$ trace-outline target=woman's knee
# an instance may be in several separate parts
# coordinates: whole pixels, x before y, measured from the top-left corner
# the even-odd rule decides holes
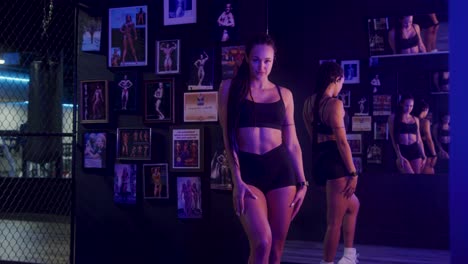
[[[271,236],[264,235],[264,236],[253,240],[251,243],[252,250],[260,254],[266,254],[270,252],[272,245],[272,240]]]
[[[357,196],[355,195],[353,195],[350,200],[350,204],[349,209],[350,213],[356,213],[356,215],[359,210],[360,206],[360,202]]]

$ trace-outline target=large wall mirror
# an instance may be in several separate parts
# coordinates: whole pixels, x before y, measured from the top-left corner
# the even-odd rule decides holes
[[[443,53],[449,51],[448,34],[449,31],[447,10],[444,8],[439,8],[438,12],[409,14],[399,16],[377,17],[368,18],[369,48],[371,56],[384,56],[407,55]]]
[[[448,174],[449,167],[450,125],[449,103],[450,83],[450,77],[448,67],[448,54],[439,54],[435,56],[417,56],[383,57],[372,60],[372,64],[369,70],[369,83],[372,88],[372,98],[374,130],[374,137],[370,138],[367,150],[367,162],[371,164],[370,169],[378,171],[383,169],[391,172],[425,174]],[[422,141],[422,147],[414,143],[419,136]],[[403,159],[397,160],[399,152],[409,163]],[[398,145],[398,152],[392,141],[392,137]],[[372,168],[372,163],[382,165],[376,168]]]

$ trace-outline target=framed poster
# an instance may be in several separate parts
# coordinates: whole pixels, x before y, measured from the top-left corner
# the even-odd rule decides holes
[[[180,40],[177,39],[173,40],[160,40],[156,42],[156,48],[155,52],[156,56],[156,74],[175,74],[180,73]]]
[[[213,48],[208,48],[206,49],[192,49],[191,58],[192,63],[190,77],[188,84],[188,90],[213,90],[214,63]]]
[[[360,157],[352,157],[353,162],[356,169],[356,172],[359,174],[363,173],[362,172],[362,167],[363,169],[362,162],[362,158]]]
[[[164,25],[171,25],[184,24],[197,23],[197,7],[196,9],[197,1],[195,0],[164,0]]]
[[[391,95],[373,95],[373,115],[376,116],[380,116],[382,115],[387,116],[391,115]]]
[[[80,36],[79,40],[79,44],[81,47],[81,51],[86,52],[97,52],[101,51],[101,41],[102,21],[102,17],[91,16],[88,11],[83,10],[79,10],[78,23],[78,36]]]
[[[388,140],[388,122],[382,121],[378,121],[380,122],[374,122],[374,139],[377,140]]]
[[[178,218],[202,218],[202,198],[201,200],[202,194],[201,181],[200,177],[177,177],[177,212]]]
[[[213,131],[209,133],[212,144],[211,154],[210,173],[210,188],[220,190],[232,190],[232,177],[226,151],[224,146],[222,130],[220,126],[215,126]]]
[[[239,16],[240,6],[237,0],[231,0],[229,1],[215,1],[213,6],[214,10],[213,12],[216,12],[216,33],[215,38],[216,42],[221,42],[222,44],[235,43],[239,40]]]
[[[83,153],[83,168],[87,169],[92,168],[106,168],[107,159],[106,161],[107,137],[108,139],[107,133],[98,131],[94,131],[92,132],[84,132],[83,135],[84,152]]]
[[[116,158],[122,160],[151,160],[151,128],[117,128],[117,150]]]
[[[165,122],[174,123],[174,79],[166,79],[161,79],[145,81],[144,88],[144,123],[160,123]]]
[[[344,71],[344,83],[347,84],[355,84],[360,83],[359,60],[346,60],[341,62],[341,65]]]
[[[362,152],[362,135],[360,134],[348,134],[346,135],[351,151],[352,154],[361,154]]]
[[[148,35],[147,28],[147,5],[142,6],[137,6],[113,8],[109,8],[109,13],[108,34],[109,38],[108,45],[108,67],[146,66],[148,57],[147,44]]]
[[[169,190],[168,167],[168,163],[159,163],[157,164],[143,164],[143,187],[144,199],[169,199]]]
[[[118,204],[136,204],[136,184],[137,164],[114,164],[114,202]]]
[[[203,156],[204,158],[203,151],[203,128],[175,127],[171,127],[171,171],[203,171]]]
[[[214,122],[218,121],[218,92],[217,91],[213,92],[208,92],[188,93],[184,93],[184,122],[208,122],[212,121]]]
[[[343,103],[343,107],[345,107],[346,108],[351,106],[351,99],[350,94],[351,96],[351,91],[349,90],[343,90],[338,94],[337,98],[341,100]]]
[[[382,164],[382,155],[383,157],[382,145],[373,143],[375,144],[373,144],[368,146],[367,151],[367,163],[370,164]]]
[[[370,116],[353,116],[352,119],[352,131],[371,131],[372,129],[372,117]]]
[[[235,77],[237,73],[237,71],[241,64],[245,56],[245,46],[230,46],[226,47],[222,47],[221,50],[222,54],[221,55],[222,76],[222,80],[231,79]]]
[[[94,123],[109,123],[109,117],[108,110],[109,106],[108,89],[108,80],[91,80],[89,81],[80,81],[80,103],[79,108],[81,119],[81,124]]]
[[[132,113],[137,111],[138,84],[138,71],[129,71],[127,72],[118,72],[115,74],[114,97],[114,110],[124,113]]]

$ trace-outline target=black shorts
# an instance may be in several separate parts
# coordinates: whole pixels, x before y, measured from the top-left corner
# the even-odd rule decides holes
[[[337,178],[345,177],[348,173],[345,165],[338,149],[336,141],[327,141],[318,144],[318,149],[319,153],[315,159],[313,167],[313,178],[316,184],[320,186],[325,186],[327,181],[328,180],[339,179]]]
[[[292,164],[290,155],[285,145],[282,144],[263,154],[258,154],[240,151],[239,150],[238,157],[241,175],[242,180],[246,183],[254,186],[260,189],[265,194],[271,190],[288,186],[295,186],[297,182],[295,173]]]
[[[419,158],[422,158],[423,156],[420,150],[419,146],[417,142],[407,145],[399,144],[400,153],[401,153],[403,157],[407,159],[409,161],[415,160]]]

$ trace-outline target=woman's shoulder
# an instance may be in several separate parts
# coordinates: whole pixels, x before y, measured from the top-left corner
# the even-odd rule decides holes
[[[340,99],[332,97],[331,97],[327,103],[328,107],[329,107],[334,110],[338,110],[343,108],[343,103]]]
[[[277,85],[276,85],[279,89],[282,95],[288,97],[292,97],[292,93],[290,89],[289,88]]]

